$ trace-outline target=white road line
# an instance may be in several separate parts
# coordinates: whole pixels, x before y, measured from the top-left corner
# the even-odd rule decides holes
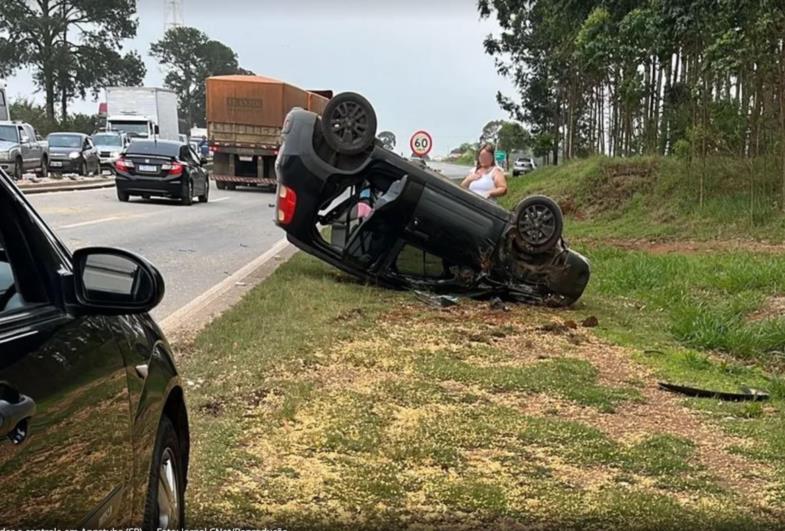
[[[225,201],[231,199],[230,197],[222,197],[220,198],[212,199],[211,202],[220,202]]]
[[[99,224],[114,221],[123,221],[137,218],[148,217],[153,215],[152,213],[143,214],[120,216],[114,216],[92,220],[55,227],[56,231],[71,229]]]
[[[168,333],[177,329],[184,323],[191,321],[190,317],[207,307],[213,302],[229,291],[251,274],[284,250],[290,244],[285,238],[276,243],[265,253],[253,260],[229,277],[222,281],[160,321],[161,328]]]
[[[124,218],[116,216],[104,218],[88,221],[82,222],[56,227],[55,231],[56,230],[64,230],[93,225],[107,222],[119,220]]]

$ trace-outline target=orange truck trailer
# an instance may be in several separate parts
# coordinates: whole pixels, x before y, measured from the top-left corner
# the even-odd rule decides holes
[[[271,188],[276,186],[275,161],[280,144],[281,130],[286,116],[292,108],[299,107],[321,114],[332,93],[328,91],[306,91],[281,81],[259,76],[234,75],[210,77],[206,83],[208,140],[213,157],[213,178],[219,189],[234,189],[238,186],[249,186]]]

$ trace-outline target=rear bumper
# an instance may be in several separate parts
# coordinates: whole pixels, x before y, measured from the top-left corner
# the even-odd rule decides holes
[[[247,177],[239,177],[223,175],[212,175],[212,179],[216,182],[228,183],[251,186],[275,187],[277,183],[276,179]]]
[[[186,177],[181,177],[171,180],[151,178],[132,178],[121,174],[117,174],[115,180],[116,189],[129,194],[141,194],[180,198],[183,194],[183,184]]]

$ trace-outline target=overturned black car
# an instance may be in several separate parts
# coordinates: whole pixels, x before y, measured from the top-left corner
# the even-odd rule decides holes
[[[277,224],[285,230],[289,241],[303,250],[351,274],[393,288],[425,289],[436,292],[462,293],[474,297],[498,296],[521,302],[559,306],[570,305],[580,298],[590,278],[590,265],[584,257],[569,249],[562,238],[563,218],[557,203],[544,196],[527,197],[511,212],[464,189],[436,173],[420,167],[385,149],[376,140],[376,114],[367,100],[356,93],[342,93],[331,99],[322,115],[295,108],[288,116],[283,127],[283,142],[277,158]]]

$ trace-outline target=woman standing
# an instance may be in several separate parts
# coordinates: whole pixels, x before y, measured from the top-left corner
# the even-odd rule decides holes
[[[482,146],[477,155],[477,164],[474,171],[462,181],[461,186],[485,198],[494,200],[507,194],[507,184],[504,172],[495,162],[495,149],[490,143]]]

